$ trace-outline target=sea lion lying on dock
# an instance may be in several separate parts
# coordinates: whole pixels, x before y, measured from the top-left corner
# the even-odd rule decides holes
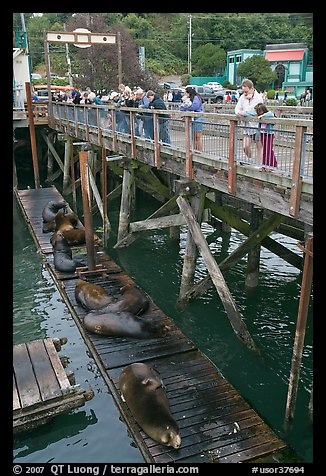
[[[95,284],[90,283],[79,278],[76,283],[75,290],[75,297],[77,302],[82,305],[84,309],[89,310],[87,311],[101,309],[111,303],[113,298],[108,293],[102,286]]]
[[[65,213],[65,211],[61,210],[60,209],[55,216],[55,231],[59,231],[64,232],[64,231],[74,229],[78,224],[78,218],[76,214],[72,211],[72,212]]]
[[[142,319],[129,312],[114,312],[101,310],[99,311],[92,311],[85,315],[84,320],[84,326],[89,332],[102,335],[109,336],[143,338],[163,337],[170,328],[163,324]]]
[[[181,439],[178,426],[171,413],[169,402],[163,387],[163,383],[159,375],[159,373],[144,363],[133,363],[124,368],[119,377],[119,386],[123,398],[135,419],[142,429],[154,440],[162,445],[171,446],[176,449],[180,447],[181,443]]]
[[[123,297],[120,297],[114,302],[109,303],[107,306],[100,310],[100,312],[129,312],[135,315],[138,315],[145,312],[149,306],[149,300],[146,294],[140,289],[136,285],[128,284],[119,289]]]

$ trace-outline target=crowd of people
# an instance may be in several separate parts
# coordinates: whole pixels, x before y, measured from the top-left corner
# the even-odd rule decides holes
[[[114,116],[116,132],[130,134],[130,114],[124,107],[130,107],[140,109],[134,116],[134,134],[147,140],[154,141],[154,128],[153,115],[141,109],[151,109],[163,111],[167,110],[166,102],[180,102],[179,111],[203,113],[203,99],[196,89],[190,86],[186,87],[183,96],[180,89],[174,94],[170,91],[164,92],[163,97],[153,90],[144,91],[140,86],[132,88],[120,83],[117,90],[111,91],[107,99],[115,106]],[[247,122],[242,126],[243,132],[243,149],[248,162],[252,157],[252,146],[255,142],[256,154],[263,171],[270,171],[269,167],[277,167],[277,161],[274,151],[274,137],[273,124],[257,121]],[[251,80],[245,79],[241,85],[242,92],[233,112],[239,117],[246,117],[251,116],[257,119],[275,117],[273,113],[266,108],[266,94],[257,92]],[[70,102],[76,104],[92,104],[99,105],[103,104],[101,91],[94,92],[88,87],[85,91],[73,90],[53,94],[52,100]],[[198,153],[203,149],[202,137],[204,118],[200,115],[196,115],[191,121],[192,148]],[[157,114],[158,122],[158,139],[165,145],[170,145],[171,141],[169,129],[169,114]],[[101,112],[101,120],[108,121],[111,128],[111,116],[104,108]],[[232,98],[230,95],[229,102],[233,102]]]

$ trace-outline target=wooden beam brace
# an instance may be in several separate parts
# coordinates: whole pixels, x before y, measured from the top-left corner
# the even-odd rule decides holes
[[[148,219],[131,223],[129,227],[130,232],[138,232],[156,229],[166,228],[168,227],[185,225],[186,223],[185,219],[184,219],[183,215],[179,214],[174,214],[176,215],[171,215],[163,217],[158,218]]]
[[[202,256],[215,287],[219,295],[232,327],[238,338],[251,350],[258,350],[238,310],[235,302],[232,296],[221,272],[220,269],[212,255],[210,250],[192,209],[189,204],[181,195],[177,200],[178,205],[187,222],[190,231],[199,251]]]
[[[173,196],[169,201],[164,204],[157,210],[145,220],[145,221],[163,216],[168,213],[176,207],[176,200],[177,196]],[[129,245],[139,237],[141,231],[137,232],[133,231],[135,232],[130,233],[125,237],[121,240],[117,242],[115,246],[116,248],[125,247]]]
[[[228,209],[218,204],[207,198],[206,199],[205,204],[205,208],[210,208],[213,215],[219,219],[228,223],[231,227],[236,229],[248,237],[251,234],[249,224],[234,214]],[[277,255],[293,266],[301,270],[302,268],[302,258],[284,246],[267,236],[262,241],[261,245]]]

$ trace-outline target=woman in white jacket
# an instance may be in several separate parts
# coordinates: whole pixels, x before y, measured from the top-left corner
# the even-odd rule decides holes
[[[263,99],[260,93],[255,89],[252,81],[248,79],[243,80],[241,85],[243,93],[241,95],[238,102],[235,107],[235,114],[239,116],[243,116],[246,112],[250,112],[255,113],[254,107],[258,104],[263,102]],[[251,147],[252,141],[255,141],[257,150],[258,163],[261,163],[262,147],[261,141],[258,137],[256,141],[256,135],[258,128],[258,122],[246,122],[246,126],[243,130],[243,148],[246,155],[249,161],[251,158]]]

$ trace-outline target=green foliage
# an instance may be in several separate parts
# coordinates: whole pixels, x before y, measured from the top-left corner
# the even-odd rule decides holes
[[[267,99],[274,99],[275,95],[275,91],[274,89],[270,89],[268,90],[267,91]]]
[[[218,46],[214,45],[208,42],[207,44],[197,47],[192,56],[192,60],[194,71],[198,71],[202,76],[214,76],[217,69],[219,70],[225,67],[226,61],[226,55],[224,51]]]
[[[69,31],[77,27],[87,27],[92,31],[116,31],[122,27],[128,30],[136,47],[145,45],[145,60],[146,68],[163,74],[182,74],[187,71],[189,20],[189,13],[100,13],[82,14],[60,13],[45,13],[41,16],[35,16],[31,13],[24,13],[33,70],[44,63],[43,30],[62,30],[65,22]],[[281,43],[306,42],[309,50],[309,61],[312,61],[313,50],[312,27],[312,14],[302,13],[192,13],[192,61],[193,73],[202,76],[216,76],[217,72],[225,67],[226,52],[243,48],[265,49],[266,44]],[[265,89],[273,80],[270,76],[270,71],[254,71],[242,75],[252,77],[258,89]],[[74,47],[70,47],[71,60],[74,65],[74,72],[80,72],[83,68],[80,52]],[[64,45],[51,45],[51,71],[53,64],[52,58],[58,54],[64,58],[65,51]],[[14,13],[13,18],[14,29],[21,28],[20,13]],[[60,58],[55,66],[60,70],[54,72],[61,74],[67,70]],[[112,64],[111,70],[117,66]]]
[[[286,99],[286,105],[289,106],[297,106],[298,102],[296,99],[297,98],[290,98]]]
[[[181,84],[184,86],[189,84],[190,82],[191,75],[187,74],[185,74],[181,76]]]
[[[268,88],[271,83],[277,79],[277,73],[271,69],[269,61],[265,59],[262,55],[253,55],[245,60],[243,63],[239,64],[237,71],[238,75],[252,80],[257,90],[262,91]]]
[[[234,90],[238,88],[236,87],[238,86],[234,85],[227,80],[225,80],[222,85],[224,87],[222,88],[229,89],[234,89]]]

